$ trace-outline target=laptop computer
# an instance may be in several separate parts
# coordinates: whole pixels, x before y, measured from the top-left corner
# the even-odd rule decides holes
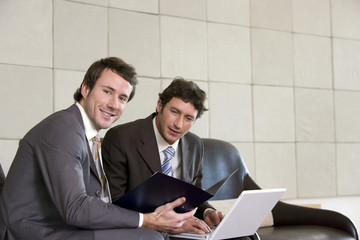
[[[170,236],[174,237],[192,239],[208,239],[214,240],[248,236],[255,234],[261,224],[279,200],[286,190],[283,187],[278,189],[244,190],[237,199],[229,211],[219,225],[209,233],[204,235],[188,232],[190,233],[183,233]]]

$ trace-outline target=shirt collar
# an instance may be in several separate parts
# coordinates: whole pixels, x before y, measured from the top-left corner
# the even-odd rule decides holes
[[[169,145],[161,135],[158,130],[156,124],[156,115],[153,119],[153,126],[155,134],[156,140],[158,146],[159,152],[161,152],[167,148],[169,146],[171,146],[175,149],[175,153],[176,151],[179,143],[179,139],[171,145]]]
[[[76,104],[78,107],[80,111],[83,121],[85,129],[85,133],[88,140],[89,141],[95,136],[98,134],[98,133],[90,119],[86,113],[84,109],[81,105],[80,103],[76,102]]]

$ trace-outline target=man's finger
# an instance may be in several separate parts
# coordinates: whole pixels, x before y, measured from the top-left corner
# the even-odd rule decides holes
[[[203,231],[207,233],[211,231],[211,229],[204,221],[197,219],[196,218],[196,222],[197,222],[199,223],[201,227],[200,227]]]
[[[185,201],[186,203],[186,199],[185,197],[181,197],[177,199],[172,202],[171,202],[167,204],[165,205],[167,205],[172,208],[172,209],[177,207],[184,203]]]
[[[210,229],[208,225],[203,221],[194,217],[191,221],[192,222],[191,225],[192,229],[191,227],[190,231],[201,234],[210,232]]]

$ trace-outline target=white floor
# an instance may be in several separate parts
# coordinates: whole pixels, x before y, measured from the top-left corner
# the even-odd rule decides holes
[[[356,197],[343,197],[329,198],[307,199],[300,199],[284,200],[284,202],[295,204],[321,204],[321,208],[326,209],[333,210],[343,214],[344,215],[351,219],[356,227],[359,235],[360,221],[360,197],[358,196]]]

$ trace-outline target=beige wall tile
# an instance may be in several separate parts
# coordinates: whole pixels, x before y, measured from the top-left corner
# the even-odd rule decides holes
[[[207,39],[206,26],[205,22],[196,21],[171,17],[161,17],[161,76],[164,77],[172,78],[180,75],[187,79],[207,80],[208,76],[207,71]]]
[[[292,0],[293,18],[293,28],[294,32],[306,33],[311,34],[326,36],[330,36],[330,30],[331,32],[330,25],[331,21],[330,16],[330,0]]]
[[[208,23],[208,33],[209,77],[210,80],[225,82],[251,83],[251,70],[250,47],[250,36],[248,28],[227,25],[219,24],[214,24]]]
[[[331,0],[332,12],[332,30],[333,36],[338,37],[345,38],[360,39],[360,27],[359,29],[360,21],[360,1],[356,0]]]
[[[336,195],[336,174],[335,145],[327,143],[297,143],[297,164],[298,186],[298,197],[330,197]]]
[[[307,89],[301,89],[297,88],[295,91],[295,99],[296,121],[296,140],[302,142],[333,142],[335,138],[334,121],[334,112],[333,95],[332,91],[327,90]]]
[[[293,85],[293,69],[292,36],[288,33],[256,29],[252,29],[251,32],[252,65],[253,83],[260,84],[291,86]]]
[[[107,7],[108,5],[108,1],[110,0],[72,0],[70,1],[76,2],[88,4],[102,6]]]
[[[360,41],[347,40],[341,39],[333,39],[333,50],[334,72],[334,89],[360,90]]]
[[[1,102],[2,102],[0,109],[2,113],[0,116],[0,138],[11,139],[19,139],[23,137],[27,131],[45,117],[52,113],[53,102],[52,85],[52,79],[51,70],[39,68],[14,66],[0,65],[0,78],[3,86],[0,89]],[[8,102],[9,104],[4,104]]]
[[[295,140],[294,111],[294,101],[293,90],[292,88],[260,86],[253,86],[254,128],[255,141],[292,142]]]
[[[75,100],[74,100],[73,96],[75,92],[80,86],[83,80],[85,73],[86,72],[76,71],[58,70],[54,70],[54,111],[57,111],[68,108],[70,105],[74,104]]]
[[[159,21],[159,17],[154,15],[118,10],[111,10],[109,12],[109,56],[117,56],[122,58],[127,62],[135,67],[138,75],[150,77],[160,77],[160,52]]]
[[[43,0],[29,1],[8,1],[0,1],[0,62],[5,63],[47,67],[52,67],[52,1]]]
[[[358,92],[339,91],[335,91],[335,116],[336,142],[360,142],[360,93]]]
[[[251,88],[247,85],[216,83],[210,83],[209,88],[210,125],[210,137],[233,142],[240,141],[252,141],[253,138],[252,133],[252,122],[251,99]]]
[[[330,38],[316,37],[297,34],[294,34],[294,80],[295,86],[319,88],[323,88],[332,89],[332,71],[331,42]]]
[[[136,11],[152,13],[159,13],[159,7],[158,0],[108,0],[109,2],[109,7],[113,7],[123,9]]]
[[[250,15],[249,10],[250,12],[250,5],[249,0],[224,0],[220,1],[216,0],[207,0],[207,19],[212,22],[217,22],[233,24],[247,26],[249,26]]]
[[[108,48],[107,39],[107,24],[108,18],[107,13],[107,9],[102,7],[91,5],[86,5],[79,3],[68,2],[66,1],[54,0],[54,65],[56,68],[80,70],[87,70],[91,63],[108,55],[107,48]]]
[[[193,19],[204,20],[206,19],[206,0],[199,0],[195,1],[191,0],[160,0],[160,13],[164,15],[168,15],[181,17]]]
[[[266,28],[271,29],[286,31],[292,31],[292,18],[291,11],[292,9],[291,0],[274,0],[258,1],[250,0],[250,25],[254,27]]]
[[[287,190],[283,197],[287,198],[292,198],[296,197],[297,190],[296,185],[297,184],[296,173],[295,144],[286,144],[264,143],[255,143],[255,157],[256,177],[256,181],[258,185],[262,188],[286,188]]]
[[[337,175],[338,195],[360,195],[360,187],[358,183],[360,182],[360,173],[359,175],[360,163],[359,159],[360,153],[360,144],[337,144]]]
[[[6,176],[8,172],[8,171],[15,156],[17,151],[18,145],[19,140],[0,140],[0,149],[2,150],[2,154],[0,154],[0,162],[2,167],[5,174]]]

